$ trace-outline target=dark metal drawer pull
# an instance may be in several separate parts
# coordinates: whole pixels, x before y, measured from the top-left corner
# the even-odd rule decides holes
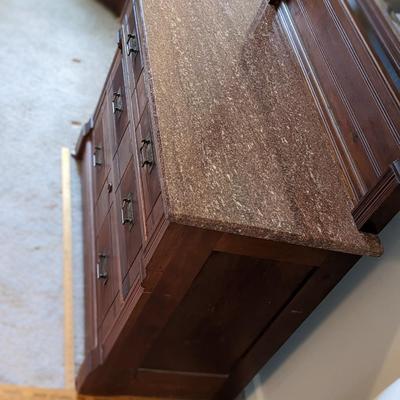
[[[126,225],[128,224],[132,227],[134,223],[134,219],[133,200],[133,194],[130,192],[127,196],[122,199],[121,214],[121,219],[122,225]]]
[[[149,166],[153,166],[154,164],[154,157],[153,144],[151,140],[149,139],[143,139],[142,141],[142,145],[139,150],[140,151],[141,161],[141,167]]]
[[[114,114],[118,113],[116,112],[122,113],[123,111],[123,106],[122,95],[120,90],[117,90],[119,91],[113,93],[112,105],[113,113]]]
[[[99,254],[98,255],[98,261],[96,266],[97,272],[97,279],[107,280],[108,279],[107,264],[107,255],[101,253]]]
[[[126,44],[127,48],[127,52],[128,56],[132,54],[132,53],[135,54],[139,53],[139,49],[137,37],[135,34],[128,34],[128,39]]]
[[[103,165],[103,150],[101,146],[96,146],[94,147],[93,160],[93,165],[94,167]]]
[[[116,37],[117,45],[118,49],[122,50],[122,29],[119,29],[117,32]]]

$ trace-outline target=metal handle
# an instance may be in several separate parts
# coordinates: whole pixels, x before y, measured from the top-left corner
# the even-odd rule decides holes
[[[106,266],[107,264],[107,255],[100,253],[98,256],[98,261],[96,266],[97,272],[97,279],[107,280],[108,278],[108,274]]]
[[[120,28],[117,32],[116,37],[117,46],[119,50],[122,50],[122,31]]]
[[[139,49],[137,37],[135,34],[128,33],[128,39],[126,43],[127,51],[127,55],[135,54],[139,53]]]
[[[93,165],[94,167],[103,165],[103,154],[102,147],[100,146],[96,146],[94,147],[93,158]]]
[[[154,159],[153,144],[151,140],[149,139],[143,139],[142,141],[142,145],[139,150],[140,151],[141,159],[141,166],[143,167],[148,166],[152,166],[154,163]]]
[[[121,219],[122,225],[126,225],[128,224],[132,226],[133,226],[134,222],[133,198],[133,193],[129,193],[127,196],[122,199],[121,214]]]
[[[116,112],[122,113],[123,111],[123,106],[121,90],[117,90],[119,91],[113,93],[112,105],[113,113],[114,114],[118,113]]]

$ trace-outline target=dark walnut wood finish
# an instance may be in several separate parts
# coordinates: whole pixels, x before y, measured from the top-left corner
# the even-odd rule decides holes
[[[116,54],[96,112],[83,129],[75,151],[82,175],[85,247],[86,333],[86,357],[79,371],[76,382],[79,393],[95,395],[136,395],[194,399],[233,399],[358,260],[360,256],[186,226],[171,222],[165,215],[149,100],[147,96],[138,17],[138,3],[129,3],[124,12]],[[328,128],[356,207],[354,214],[359,228],[377,233],[399,209],[399,180],[398,104],[353,24],[349,11],[338,1],[311,2],[292,0],[282,3],[272,1],[302,65]]]
[[[397,180],[393,178],[390,188],[384,189],[387,179],[400,157],[400,97],[394,81],[400,82],[398,65],[400,44],[373,0],[326,0],[315,2],[300,0],[273,1],[278,6],[282,22],[308,78],[308,82],[320,107],[322,117],[329,128],[332,142],[346,178],[355,206],[353,215],[358,227],[363,230],[378,233],[400,209],[400,202],[392,200],[393,192],[399,185]],[[386,52],[385,65],[373,45],[379,45],[380,53]],[[376,223],[377,213],[381,216],[381,221]],[[373,207],[369,203],[372,197],[374,202]],[[373,41],[369,40],[373,34]]]

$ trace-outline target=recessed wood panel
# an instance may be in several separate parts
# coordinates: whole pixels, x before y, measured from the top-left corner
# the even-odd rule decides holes
[[[204,373],[228,373],[237,360],[241,357],[303,284],[313,268],[309,266],[304,266],[287,263],[283,263],[215,252],[210,257],[189,291],[164,330],[143,365],[148,368],[177,371],[186,371]]]
[[[132,393],[136,395],[153,396],[159,396],[163,398],[186,399],[190,398],[195,400],[206,399],[210,399],[219,390],[226,380],[227,376],[221,375],[194,374],[176,373],[168,371],[145,369],[140,368],[137,372],[133,380],[132,388]]]

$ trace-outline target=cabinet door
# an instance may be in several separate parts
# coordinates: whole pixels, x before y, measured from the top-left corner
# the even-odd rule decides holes
[[[128,117],[127,102],[124,81],[124,76],[122,59],[120,57],[117,61],[117,66],[114,74],[112,78],[111,88],[109,93],[109,97],[111,105],[111,110],[114,127],[114,145],[113,154],[115,153],[122,138],[129,121]]]
[[[107,116],[105,101],[102,106],[93,130],[93,158],[92,156],[94,173],[94,199],[97,201],[110,170],[111,160],[109,152],[107,135],[108,131]]]
[[[154,139],[148,104],[145,109],[140,123],[136,133],[139,162],[143,187],[144,201],[146,219],[148,218],[156,202],[160,195],[161,191],[158,168],[154,146]]]
[[[133,160],[132,157],[122,177],[120,185],[116,193],[116,197],[117,207],[120,211],[119,232],[119,237],[121,274],[123,281],[129,271],[138,254],[142,244],[142,240],[139,209],[137,187]]]
[[[101,228],[97,237],[96,250],[96,269],[97,285],[98,323],[101,324],[118,291],[118,276],[116,268],[117,263],[113,249],[112,233],[111,226],[111,214],[108,213]]]

